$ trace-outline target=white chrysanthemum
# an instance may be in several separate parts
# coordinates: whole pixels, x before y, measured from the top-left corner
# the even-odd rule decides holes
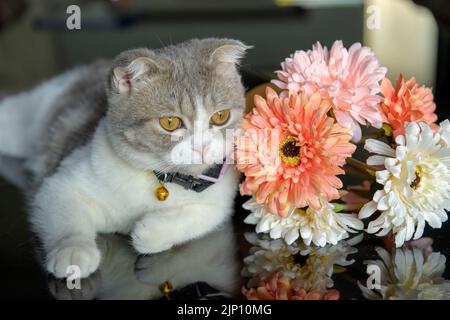
[[[369,217],[377,210],[382,213],[377,219],[369,223],[367,231],[382,236],[387,234],[391,231],[396,234],[395,239],[396,246],[400,247],[404,242],[413,238],[417,239],[422,236],[426,221],[432,228],[440,228],[443,222],[447,220],[446,210],[450,210],[450,122],[447,120],[440,125],[438,132],[433,133],[429,126],[424,123],[409,123],[405,125],[405,136],[397,136],[396,140],[397,146],[395,150],[388,145],[378,140],[370,139],[366,141],[365,148],[370,152],[378,154],[368,158],[367,165],[384,165],[385,170],[376,171],[376,181],[384,186],[374,194],[373,200],[367,203],[360,211],[359,218],[363,219]]]
[[[391,255],[384,249],[379,247],[375,249],[382,260],[372,260],[364,262],[369,265],[378,266],[380,272],[380,279],[379,288],[371,290],[359,283],[358,284],[364,296],[368,299],[388,299],[392,300],[396,299],[407,300],[437,300],[450,299],[450,281],[443,278],[442,275],[445,270],[445,264],[446,260],[445,256],[437,252],[426,255],[421,249],[415,248],[410,249],[406,248],[398,249]]]
[[[349,232],[356,232],[363,229],[363,224],[355,215],[344,213],[338,213],[334,211],[334,206],[328,202],[322,201],[320,210],[316,210],[310,207],[305,210],[296,209],[285,217],[273,214],[267,211],[265,206],[257,203],[253,197],[242,206],[252,212],[243,222],[250,224],[256,224],[256,233],[268,233],[272,239],[276,239],[283,238],[289,246],[300,237],[301,237],[306,245],[312,244],[319,246],[324,246],[328,244],[336,244],[341,240],[349,237]]]

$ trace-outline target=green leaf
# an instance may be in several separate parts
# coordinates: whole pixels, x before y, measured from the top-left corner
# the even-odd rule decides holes
[[[346,206],[345,204],[338,203],[334,202],[330,203],[333,205],[335,213],[336,212],[340,212],[344,210]]]
[[[390,137],[392,136],[392,127],[388,124],[384,124],[383,123],[382,128],[384,132],[385,136]]]

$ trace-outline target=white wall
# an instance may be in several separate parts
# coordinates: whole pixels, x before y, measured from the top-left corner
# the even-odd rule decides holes
[[[366,0],[365,5],[364,42],[374,50],[378,57],[382,65],[388,67],[388,75],[391,80],[395,80],[399,73],[401,72],[407,77],[415,76],[420,83],[429,86],[434,86],[436,70],[438,31],[436,23],[430,11],[424,7],[415,5],[411,0]],[[379,30],[377,28],[370,30],[370,25],[374,26],[374,14],[379,16]],[[373,10],[370,14],[367,12]]]

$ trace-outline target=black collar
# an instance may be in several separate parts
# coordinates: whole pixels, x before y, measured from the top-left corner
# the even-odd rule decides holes
[[[188,190],[192,190],[196,192],[201,192],[216,182],[210,181],[197,177],[176,172],[164,172],[154,171],[154,173],[160,182],[165,183],[175,183],[182,186]],[[215,178],[219,177],[223,164],[217,164],[206,171],[201,175],[208,177]]]

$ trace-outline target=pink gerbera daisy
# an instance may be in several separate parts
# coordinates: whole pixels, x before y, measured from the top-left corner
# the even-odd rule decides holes
[[[397,80],[395,89],[390,80],[386,78],[381,82],[381,92],[384,96],[384,100],[380,105],[383,112],[383,121],[392,126],[394,136],[406,134],[404,128],[406,122],[425,122],[434,130],[438,129],[438,125],[433,123],[437,120],[437,116],[434,112],[437,107],[433,101],[433,95],[430,88],[422,87],[418,86],[414,77],[405,82],[402,73]]]
[[[323,98],[331,100],[334,114],[338,122],[344,127],[351,128],[354,141],[359,141],[361,137],[361,130],[360,125],[370,124],[378,128],[382,126],[382,117],[378,108],[378,104],[382,99],[378,94],[380,90],[379,82],[386,74],[386,68],[380,66],[373,52],[367,47],[362,47],[360,43],[353,44],[348,50],[343,47],[342,41],[336,41],[331,48],[330,52],[318,42],[314,45],[312,50],[304,51],[297,51],[288,58],[281,65],[283,70],[277,71],[278,79],[271,81],[282,89],[309,94],[319,92]]]
[[[281,97],[272,89],[267,86],[265,99],[255,94],[254,101],[255,106],[251,113],[246,116],[242,125],[243,135],[237,138],[234,156],[238,169],[245,174],[246,178],[241,185],[241,194],[254,195],[257,202],[261,204],[265,204],[272,213],[284,216],[293,209],[309,206],[319,209],[321,196],[328,201],[339,198],[338,189],[342,187],[342,181],[335,176],[344,172],[341,168],[347,157],[351,156],[356,146],[350,143],[351,135],[348,129],[336,123],[334,119],[327,114],[331,107],[329,100],[323,100],[319,94],[314,94],[310,97],[303,94],[290,93],[288,97]]]

